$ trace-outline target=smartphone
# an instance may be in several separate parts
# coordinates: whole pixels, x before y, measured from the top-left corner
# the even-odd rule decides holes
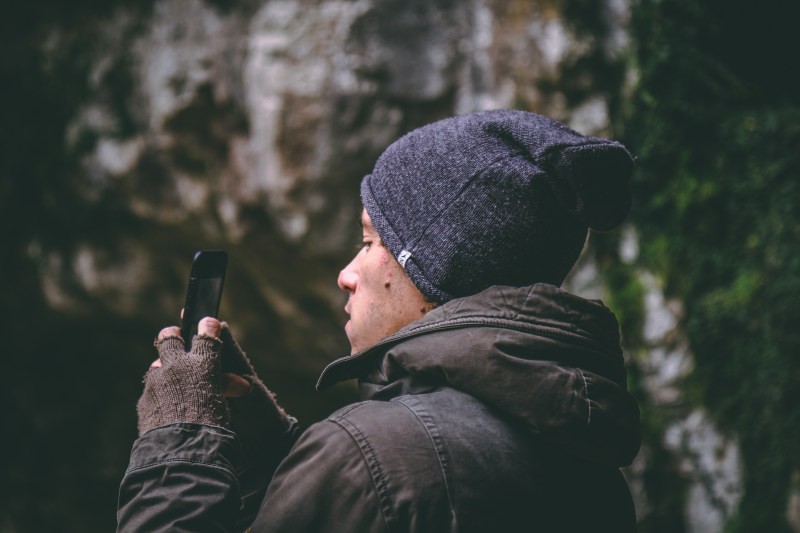
[[[227,263],[227,253],[223,251],[198,251],[193,258],[186,297],[181,325],[181,333],[186,346],[186,351],[190,351],[192,338],[197,334],[197,328],[199,320],[208,316],[217,318],[218,314]]]

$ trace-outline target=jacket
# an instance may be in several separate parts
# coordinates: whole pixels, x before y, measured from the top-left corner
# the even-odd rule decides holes
[[[639,409],[627,390],[617,320],[600,302],[582,299],[548,284],[523,288],[493,287],[474,296],[453,300],[367,350],[332,362],[323,372],[317,385],[321,389],[343,379],[358,378],[361,402],[346,407],[306,429],[277,467],[265,492],[242,486],[236,462],[236,436],[224,429],[180,423],[151,431],[137,441],[120,491],[119,530],[228,531],[249,522],[255,511],[252,531],[577,531],[582,530],[635,531],[635,514],[627,484],[617,468],[630,463],[639,449]],[[261,499],[257,513],[252,501]]]

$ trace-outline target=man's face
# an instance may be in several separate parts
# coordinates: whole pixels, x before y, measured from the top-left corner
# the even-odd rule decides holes
[[[375,344],[380,340],[423,316],[434,305],[425,301],[423,294],[415,287],[402,268],[389,251],[382,245],[379,237],[366,211],[362,210],[361,222],[362,226],[362,247],[355,257],[340,273],[338,280],[339,287],[350,295],[345,310],[351,316],[344,328],[351,344],[351,355]]]

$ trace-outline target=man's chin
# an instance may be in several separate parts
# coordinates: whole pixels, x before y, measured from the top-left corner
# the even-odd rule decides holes
[[[349,343],[350,341],[351,348],[350,355],[354,354],[358,351],[356,347],[353,343],[353,340],[351,336],[350,329],[351,322],[349,319],[344,326],[345,333],[348,338]]]

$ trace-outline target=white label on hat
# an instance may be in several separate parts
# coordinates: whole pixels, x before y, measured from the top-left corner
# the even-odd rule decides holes
[[[407,250],[402,250],[397,259],[401,267],[405,268],[406,263],[408,259],[412,256],[411,252]]]

